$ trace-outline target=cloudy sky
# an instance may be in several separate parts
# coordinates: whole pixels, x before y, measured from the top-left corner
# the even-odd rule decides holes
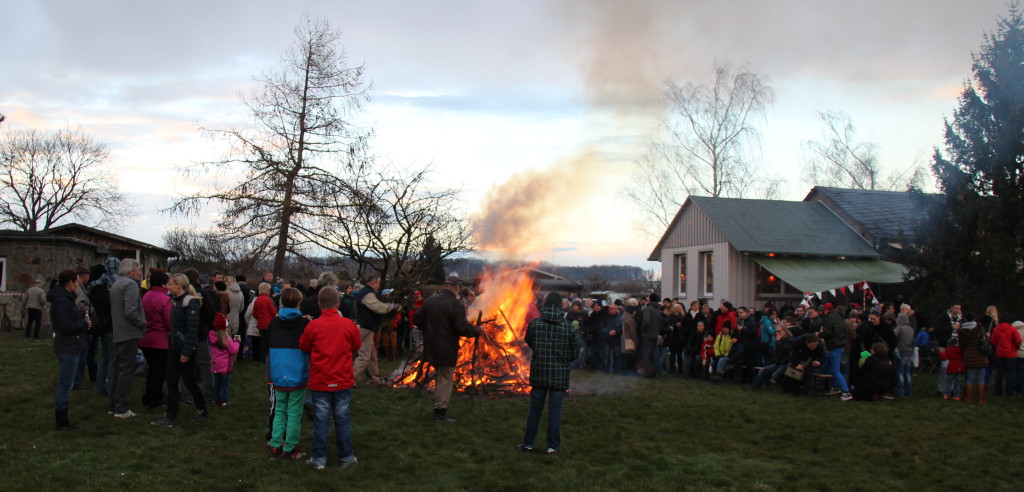
[[[892,168],[926,164],[934,146],[941,144],[942,118],[951,114],[963,83],[970,75],[971,56],[1007,9],[1003,0],[890,2],[729,1],[383,1],[191,1],[168,2],[0,0],[4,40],[0,45],[0,112],[8,115],[8,128],[79,126],[111,147],[121,186],[138,203],[138,218],[119,232],[158,245],[165,227],[176,221],[157,212],[195,184],[179,179],[181,167],[219,156],[197,128],[240,128],[250,123],[237,97],[261,70],[274,69],[293,38],[293,26],[306,12],[326,17],[340,30],[351,62],[365,64],[372,100],[361,117],[376,130],[375,154],[403,166],[435,165],[435,181],[459,188],[470,212],[540,200],[529,216],[541,215],[536,224],[521,224],[512,237],[522,236],[523,255],[562,264],[622,263],[649,266],[645,260],[656,240],[634,232],[635,210],[620,196],[634,161],[656,133],[667,108],[661,94],[664,81],[708,83],[714,62],[742,64],[768,77],[777,97],[763,126],[763,169],[786,178],[785,199],[801,200],[811,186],[800,175],[804,142],[822,135],[816,112],[832,109],[848,112],[862,137],[878,143],[883,163]],[[208,224],[215,211],[198,220]]]

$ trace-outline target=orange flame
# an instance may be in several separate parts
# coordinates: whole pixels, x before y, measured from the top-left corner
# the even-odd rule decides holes
[[[529,349],[524,342],[528,321],[538,315],[534,300],[535,292],[533,282],[526,269],[505,269],[498,271],[487,270],[481,278],[478,287],[480,291],[474,303],[467,308],[467,317],[471,323],[481,322],[484,334],[475,339],[464,338],[460,340],[459,356],[455,371],[455,387],[457,391],[495,391],[505,393],[525,393],[529,391]],[[433,369],[426,364],[410,360],[394,379],[392,385],[396,387],[434,387]]]

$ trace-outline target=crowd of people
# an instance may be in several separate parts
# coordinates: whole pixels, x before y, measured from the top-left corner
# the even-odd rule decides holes
[[[144,280],[138,261],[111,257],[104,264],[62,271],[45,297],[49,303],[59,377],[55,406],[57,430],[76,430],[69,417],[70,392],[86,388],[86,378],[95,383],[95,392],[108,397],[108,414],[119,419],[134,419],[132,380],[144,370],[146,382],[139,403],[151,409],[165,408],[163,416],[151,424],[163,427],[177,427],[182,403],[194,406],[193,422],[207,419],[209,406],[224,407],[230,403],[232,371],[237,363],[247,360],[266,365],[270,405],[267,439],[272,458],[297,459],[305,456],[299,445],[303,408],[309,408],[314,417],[313,450],[307,462],[319,470],[325,467],[330,421],[334,422],[338,455],[344,467],[358,462],[352,448],[349,404],[353,385],[385,383],[378,369],[378,349],[391,359],[418,346],[423,359],[437,368],[439,376],[434,401],[434,422],[455,423],[447,413],[459,337],[478,337],[479,329],[466,321],[466,294],[456,276],[448,278],[439,294],[426,298],[418,291],[402,303],[392,302],[380,290],[381,278],[371,275],[362,283],[343,285],[328,271],[309,281],[309,288],[265,274],[254,290],[249,288],[244,275],[226,276],[217,271],[208,276],[191,267],[178,274],[152,268]],[[43,309],[45,302],[35,300],[32,309]]]
[[[299,444],[303,407],[314,413],[313,450],[307,462],[320,470],[325,466],[330,422],[334,422],[338,455],[344,467],[357,462],[351,443],[350,404],[355,384],[382,384],[377,355],[393,358],[414,351],[437,372],[433,421],[454,424],[448,410],[460,338],[482,335],[465,316],[476,295],[449,276],[442,289],[428,297],[417,291],[401,300],[380,291],[380,277],[370,276],[363,283],[341,284],[333,273],[325,272],[304,286],[265,274],[253,291],[243,275],[203,274],[192,267],[176,274],[152,268],[146,279],[137,260],[110,258],[103,264],[62,271],[45,297],[49,305],[60,378],[54,405],[57,430],[76,430],[69,417],[70,392],[85,387],[86,378],[95,382],[95,391],[108,398],[108,414],[119,419],[133,418],[132,380],[144,370],[146,383],[139,402],[152,410],[164,407],[164,415],[152,425],[175,428],[182,404],[194,406],[193,422],[207,419],[209,406],[224,407],[231,401],[231,374],[236,364],[246,360],[265,364],[270,404],[266,437],[272,458],[298,459],[304,456]],[[906,302],[877,304],[867,309],[857,305],[766,303],[760,310],[723,301],[716,307],[694,300],[686,307],[676,300],[639,297],[608,302],[549,293],[531,307],[523,343],[531,347],[531,403],[520,451],[532,451],[544,405],[548,405],[548,454],[559,450],[561,411],[572,368],[651,378],[664,374],[706,380],[713,384],[735,379],[753,390],[773,385],[796,396],[818,390],[850,401],[913,396],[915,366],[935,367],[939,374],[937,392],[945,399],[984,402],[993,376],[996,395],[1024,394],[1024,324],[990,306],[978,317],[955,304],[924,327]],[[45,303],[36,299],[32,309],[42,309]]]
[[[945,399],[985,402],[987,388],[994,378],[996,395],[1024,394],[1024,323],[989,305],[981,316],[962,312],[961,305],[955,303],[928,326],[919,325],[916,313],[908,303],[878,303],[867,309],[859,305],[835,306],[831,303],[765,304],[758,309],[723,301],[716,307],[700,301],[691,301],[687,309],[679,301],[652,297],[605,302],[595,299],[565,299],[562,311],[576,330],[580,351],[574,367],[652,378],[664,373],[719,383],[725,379],[734,379],[754,390],[773,384],[794,395],[805,395],[817,389],[845,400],[875,400],[914,395],[913,376],[920,365],[934,366],[940,376],[936,393]]]

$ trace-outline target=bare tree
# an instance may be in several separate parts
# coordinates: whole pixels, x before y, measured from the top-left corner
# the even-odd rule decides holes
[[[368,99],[362,66],[350,67],[340,41],[341,35],[327,20],[306,16],[295,29],[295,45],[283,56],[281,70],[256,77],[260,87],[242,98],[256,124],[252,130],[206,130],[211,137],[224,139],[232,145],[224,159],[186,168],[186,176],[205,177],[210,169],[228,177],[233,184],[179,198],[169,212],[193,214],[209,203],[224,206],[224,211],[216,226],[229,237],[260,241],[273,236],[274,276],[280,275],[288,251],[295,252],[311,246],[295,239],[291,232],[325,213],[326,195],[335,189],[340,175],[365,163],[369,133],[353,124],[352,117]]]
[[[30,231],[44,230],[71,219],[94,225],[116,228],[131,215],[133,205],[119,189],[117,176],[105,165],[111,156],[106,145],[83,133],[81,129],[66,129],[49,132],[27,129],[5,131],[0,139],[0,222],[6,222],[21,230]]]
[[[222,270],[232,272],[250,272],[255,270],[257,265],[266,259],[271,249],[271,235],[258,239],[238,239],[227,237],[214,231],[203,231],[191,228],[179,228],[168,229],[163,236],[165,247],[178,253],[170,266],[185,265],[195,267],[203,271]]]
[[[804,142],[808,155],[805,160],[805,171],[815,185],[868,190],[904,190],[914,187],[919,187],[924,177],[924,168],[915,163],[903,169],[890,172],[887,176],[883,176],[883,170],[877,156],[878,146],[873,141],[856,141],[856,130],[848,114],[835,110],[817,113],[824,126],[822,140]]]
[[[774,92],[764,76],[742,68],[735,70],[717,63],[714,67],[715,77],[711,85],[682,84],[667,80],[665,94],[671,105],[671,113],[663,123],[666,139],[657,142],[640,158],[632,181],[625,191],[626,198],[646,212],[640,228],[650,235],[657,237],[662,233],[688,195],[736,197],[751,196],[762,198],[774,198],[782,181],[779,177],[769,176],[762,172],[754,154],[759,153],[760,135],[758,127],[774,99]]]
[[[430,183],[432,168],[428,166],[421,169],[403,169],[390,166],[353,176],[343,189],[329,195],[338,203],[326,209],[336,211],[321,217],[315,229],[296,228],[296,232],[316,242],[326,251],[356,262],[358,277],[371,272],[406,283],[415,283],[431,275],[436,263],[473,247],[465,212],[459,206],[457,189],[437,188]]]

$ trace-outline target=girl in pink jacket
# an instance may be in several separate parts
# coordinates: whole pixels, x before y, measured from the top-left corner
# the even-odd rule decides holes
[[[234,362],[234,355],[238,353],[239,343],[238,334],[233,337],[229,336],[227,331],[228,323],[225,315],[229,307],[225,299],[220,304],[221,310],[215,314],[214,329],[209,332],[209,342],[211,357],[211,367],[214,374],[214,386],[213,405],[223,407],[227,405],[229,400],[229,384]]]

